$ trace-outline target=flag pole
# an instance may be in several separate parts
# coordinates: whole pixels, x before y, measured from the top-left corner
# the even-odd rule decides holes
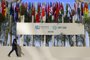
[[[52,35],[52,46],[54,46],[54,35]],[[52,16],[52,20],[54,20],[54,16]]]
[[[32,45],[31,45],[33,48],[34,44],[34,40],[33,35],[31,35],[31,39]],[[34,23],[34,16],[32,14],[32,23]]]
[[[10,30],[10,47],[12,44],[12,16],[10,14],[10,28],[9,26]]]
[[[44,35],[44,48],[46,45],[46,35]],[[46,14],[43,18],[42,16],[43,20],[44,24],[46,20]]]

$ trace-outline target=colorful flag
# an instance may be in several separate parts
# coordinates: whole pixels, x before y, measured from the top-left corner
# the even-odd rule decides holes
[[[14,16],[14,6],[13,8],[12,4],[11,2],[10,11],[10,15]]]
[[[79,3],[78,2],[77,9],[78,21],[80,21],[80,16],[81,12],[80,14],[81,8],[81,4]]]
[[[19,16],[20,11],[19,8],[19,3],[17,3],[15,9],[15,20],[17,23]]]
[[[1,4],[2,8],[2,15],[5,16],[6,16],[6,5],[5,0],[2,0]]]
[[[49,15],[50,12],[50,6],[48,2],[47,13],[49,17],[50,13]]]
[[[64,7],[62,3],[61,3],[60,7],[61,5],[60,9],[61,7],[61,14],[64,15]]]
[[[55,12],[55,16],[54,19],[55,17],[55,22],[58,22],[59,12],[59,8],[58,3],[57,1],[55,8],[56,8]]]
[[[38,3],[38,13],[40,14],[41,7],[41,3]]]
[[[35,16],[35,7],[33,3],[32,6],[32,15]]]
[[[68,15],[68,4],[66,4],[66,15]]]
[[[45,4],[43,3],[42,7],[41,18],[42,18],[41,22],[46,22],[45,11]]]
[[[81,6],[81,14],[83,17],[84,13],[84,3],[82,1]]]
[[[40,21],[40,14],[38,13],[36,13],[36,23],[39,23]]]
[[[28,6],[28,10],[32,9],[31,8],[31,3],[29,2]]]
[[[26,11],[24,4],[25,3],[21,3],[20,10],[20,14],[23,15],[25,14],[25,9]]]
[[[35,7],[33,3],[32,4],[32,13],[31,11],[32,17],[32,22],[36,21],[35,20]]]
[[[88,4],[86,2],[84,5],[84,15],[87,16],[88,16],[89,11],[88,10]]]

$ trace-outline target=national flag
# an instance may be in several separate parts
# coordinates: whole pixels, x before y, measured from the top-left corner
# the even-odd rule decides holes
[[[13,8],[12,4],[11,2],[10,11],[10,15],[14,16],[14,6]]]
[[[5,16],[6,16],[6,5],[5,0],[2,0],[1,4],[2,8],[2,15]]]
[[[49,18],[50,22],[54,22],[54,18],[53,9],[53,4],[54,3],[50,2],[50,11]]]
[[[36,21],[35,20],[35,7],[33,3],[32,4],[32,13],[31,11],[32,17],[32,22]]]
[[[49,17],[50,13],[49,15],[50,12],[50,6],[48,2],[47,13]]]
[[[59,2],[59,17],[58,22],[61,23],[62,21],[62,16],[64,15],[64,11],[63,4]]]
[[[48,13],[48,4],[45,5],[45,6],[46,18],[46,22],[48,22],[48,16],[49,18]]]
[[[79,2],[77,5],[77,9],[78,21],[80,21],[80,16],[81,12],[80,14],[81,9],[79,8],[81,8],[81,4]]]
[[[66,4],[66,15],[68,15],[68,4]]]
[[[38,13],[40,14],[41,7],[41,3],[38,3]]]
[[[20,14],[23,15],[25,14],[25,8],[24,3],[21,3],[20,10]]]
[[[31,3],[29,2],[28,6],[28,10],[31,10]]]
[[[40,21],[40,15],[37,11],[36,16],[36,23],[39,23]]]
[[[20,11],[19,7],[19,3],[17,3],[15,9],[15,21],[18,21]]]
[[[61,5],[60,9],[61,7],[61,14],[64,15],[64,7],[62,3],[61,3],[60,7]]]
[[[32,6],[32,15],[35,16],[35,7],[33,3]]]
[[[84,3],[82,1],[81,6],[81,14],[83,17],[84,13]]]
[[[89,11],[88,10],[88,4],[86,2],[84,5],[84,15],[87,16],[88,16]]]
[[[57,2],[55,8],[56,8],[55,13],[55,17],[54,15],[55,21],[56,22],[58,22],[59,12],[59,7]]]
[[[42,7],[41,18],[42,18],[41,22],[46,22],[45,10],[45,4],[43,3]]]
[[[26,12],[28,9],[28,3],[26,1],[25,6]]]

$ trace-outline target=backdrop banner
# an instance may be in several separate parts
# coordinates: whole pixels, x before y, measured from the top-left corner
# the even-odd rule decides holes
[[[20,35],[20,34],[25,35],[57,35],[62,34],[69,35],[73,35],[84,34],[84,25],[83,24],[75,23],[17,23],[17,28],[16,26],[17,30],[17,34]]]

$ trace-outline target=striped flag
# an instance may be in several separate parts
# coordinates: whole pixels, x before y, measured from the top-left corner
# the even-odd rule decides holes
[[[37,11],[36,16],[36,23],[39,23],[40,21],[40,15]]]
[[[88,16],[89,11],[88,10],[88,4],[86,2],[84,5],[84,15],[87,16]]]
[[[64,8],[62,3],[59,3],[59,18],[58,22],[61,23],[62,21],[62,17],[64,14]]]
[[[50,2],[50,14],[49,19],[50,17],[49,21],[50,20],[49,22],[54,22],[54,18],[53,11],[53,5],[52,4],[54,3]]]
[[[31,10],[31,3],[29,2],[28,6],[28,10]]]
[[[15,20],[17,23],[19,16],[20,11],[19,8],[19,3],[17,3],[15,9]]]
[[[64,7],[62,3],[61,4],[61,14],[64,15]]]
[[[40,14],[41,7],[41,3],[38,3],[38,13]]]
[[[35,20],[35,7],[33,3],[32,4],[32,13],[31,11],[32,17],[32,22],[36,21]]]
[[[68,4],[66,4],[66,15],[68,15]]]
[[[77,9],[78,21],[80,21],[80,16],[81,12],[80,14],[81,8],[81,4],[79,3],[78,2]]]
[[[10,15],[14,16],[14,6],[13,8],[12,4],[11,2],[10,11]]]
[[[58,1],[55,6],[56,10],[55,11],[55,16],[54,19],[55,17],[55,22],[58,22],[59,12],[59,10]]]
[[[6,5],[5,0],[2,0],[1,4],[2,8],[2,15],[5,16],[6,16]]]
[[[21,15],[24,15],[25,9],[24,3],[21,3],[20,10]]]
[[[42,18],[41,22],[46,22],[45,10],[45,4],[43,3],[42,7],[41,18]]]
[[[81,14],[83,17],[84,13],[84,3],[82,1],[81,6]]]
[[[35,7],[33,3],[32,6],[32,15],[35,16]]]
[[[36,23],[39,23],[40,21],[40,17],[41,13],[40,15],[41,7],[41,3],[38,3],[37,7],[36,18]]]

